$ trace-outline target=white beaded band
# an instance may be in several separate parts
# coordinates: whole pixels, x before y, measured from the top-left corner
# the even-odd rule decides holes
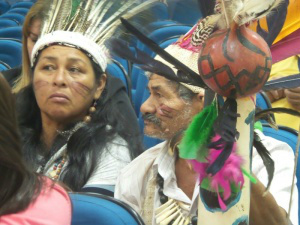
[[[40,38],[34,46],[31,56],[31,67],[33,67],[38,56],[43,49],[50,46],[55,44],[65,46],[73,47],[82,50],[96,63],[101,67],[102,71],[105,71],[107,66],[108,61],[108,57],[105,53],[103,48],[102,48],[93,41],[81,34],[76,32],[62,31],[55,31],[45,35]]]

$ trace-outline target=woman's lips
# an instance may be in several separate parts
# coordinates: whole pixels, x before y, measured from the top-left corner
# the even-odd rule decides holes
[[[50,100],[58,103],[65,103],[69,101],[69,99],[67,95],[60,93],[54,93],[56,94],[52,94],[49,98]]]

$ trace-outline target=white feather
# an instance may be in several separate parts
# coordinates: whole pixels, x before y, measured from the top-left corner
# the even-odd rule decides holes
[[[283,0],[244,0],[244,3],[242,9],[237,11],[237,12],[233,18],[233,19],[238,25],[242,25],[252,21],[263,17],[270,13],[273,9],[279,6],[282,1]]]

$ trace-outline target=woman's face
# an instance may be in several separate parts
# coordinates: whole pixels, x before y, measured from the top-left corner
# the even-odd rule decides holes
[[[82,120],[88,113],[88,111],[94,99],[98,99],[101,95],[106,83],[106,77],[104,74],[99,81],[96,81],[92,65],[90,59],[82,52],[74,48],[62,46],[51,46],[43,50],[41,53],[34,71],[33,80],[33,86],[37,103],[41,111],[42,119],[46,118],[58,123],[65,124],[79,120]]]
[[[30,60],[31,56],[32,50],[34,46],[37,41],[40,34],[41,22],[41,20],[39,19],[34,19],[31,23],[31,24],[29,28],[29,33],[27,39],[27,46],[29,58]]]

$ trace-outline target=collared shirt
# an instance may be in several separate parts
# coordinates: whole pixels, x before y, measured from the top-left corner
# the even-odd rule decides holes
[[[177,186],[175,171],[175,156],[168,155],[168,145],[166,141],[151,148],[138,157],[122,170],[116,184],[115,197],[125,202],[134,208],[139,214],[143,214],[143,207],[146,194],[147,184],[149,180],[159,172],[164,180],[164,187],[163,192],[168,197],[180,201],[191,204],[191,208],[189,213],[192,217],[196,213],[197,203],[197,197],[199,193],[198,182],[196,184],[192,199],[189,199],[187,195]],[[292,150],[287,144],[266,136],[261,133],[260,135],[263,143],[266,146],[275,162],[275,172],[273,182],[271,186],[270,191],[276,200],[279,206],[288,211],[288,197],[290,193],[294,161],[294,154]],[[253,173],[266,185],[268,177],[265,171],[264,166],[255,149],[253,150],[253,159],[252,163]],[[298,191],[295,184],[292,207],[291,220],[294,224],[298,224]],[[157,189],[156,187],[153,208],[156,209],[161,205]],[[153,214],[152,224],[156,225]]]

